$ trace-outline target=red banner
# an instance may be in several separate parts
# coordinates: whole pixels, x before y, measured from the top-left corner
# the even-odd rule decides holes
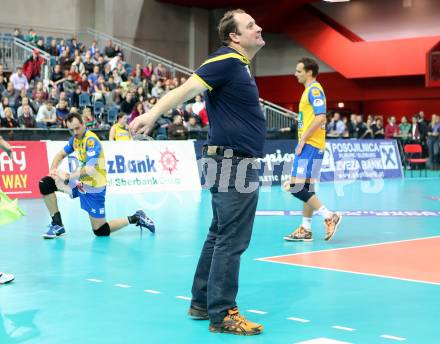
[[[45,142],[31,141],[10,141],[13,150],[12,157],[8,157],[5,152],[0,151],[0,189],[13,198],[40,198],[39,185],[39,180],[44,176],[48,174],[48,162],[46,144]]]

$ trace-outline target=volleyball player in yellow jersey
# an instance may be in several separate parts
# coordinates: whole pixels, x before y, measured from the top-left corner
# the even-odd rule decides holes
[[[127,120],[128,116],[124,113],[122,112],[118,114],[117,118],[117,122],[111,127],[109,135],[109,140],[111,141],[116,140],[114,141],[132,140],[132,138],[128,129],[127,128]]]
[[[105,159],[102,145],[97,135],[86,129],[81,116],[76,113],[70,113],[65,120],[68,128],[73,134],[66,146],[56,154],[51,164],[50,175],[41,179],[39,185],[40,190],[52,219],[49,230],[42,236],[47,239],[55,238],[65,234],[65,231],[58,208],[55,191],[60,191],[70,194],[72,198],[79,197],[81,208],[88,213],[94,234],[98,236],[109,236],[111,232],[116,231],[130,224],[134,224],[138,226],[148,228],[151,232],[155,231],[154,223],[142,210],[138,210],[134,215],[106,222],[105,215],[106,178]],[[78,153],[79,168],[70,174],[58,169],[63,159],[75,151]]]
[[[305,89],[300,100],[298,122],[298,144],[295,150],[295,156],[293,164],[290,185],[286,188],[295,197],[299,199],[304,203],[302,224],[294,231],[283,238],[288,241],[312,241],[312,236],[311,223],[314,210],[324,218],[326,230],[325,240],[329,240],[333,237],[342,218],[341,214],[329,211],[320,201],[314,192],[314,186],[319,180],[321,167],[325,149],[326,100],[322,86],[316,80],[319,69],[318,65],[313,59],[307,58],[303,58],[297,63],[295,75],[300,83],[304,85]]]

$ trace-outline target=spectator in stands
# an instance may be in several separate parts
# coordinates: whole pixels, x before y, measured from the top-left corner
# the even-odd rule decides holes
[[[89,92],[90,87],[90,83],[86,74],[84,72],[81,76],[81,79],[79,83],[77,84],[82,87],[81,88],[82,92]]]
[[[54,70],[51,76],[49,83],[52,87],[58,88],[61,83],[64,82],[65,78],[60,64],[57,64],[54,66]]]
[[[28,31],[28,35],[25,37],[25,41],[26,41],[34,45],[36,45],[37,41],[38,41],[38,37],[34,29],[32,28],[31,27]]]
[[[10,82],[12,83],[15,90],[19,91],[24,88],[27,90],[29,87],[28,79],[26,77],[23,73],[23,70],[21,66],[16,67],[16,72],[12,74],[10,78]]]
[[[139,67],[139,69],[135,69],[130,76],[131,76],[132,80],[133,80],[133,84],[136,86],[138,86],[142,84],[142,71]],[[132,75],[133,73],[134,71],[134,75]]]
[[[59,43],[57,45],[58,56],[61,56],[63,52],[66,48],[66,44],[64,39],[61,39]]]
[[[48,100],[39,108],[36,118],[36,121],[37,127],[42,128],[47,128],[56,125],[57,120],[56,115],[56,110],[54,106],[53,105],[52,101]]]
[[[197,123],[197,120],[195,116],[190,116],[187,123],[187,128],[188,132],[200,131],[202,130],[201,126]]]
[[[29,98],[25,96],[26,97],[22,97],[21,101],[17,104],[15,104],[20,106],[16,106],[17,110],[17,115],[18,119],[23,116],[24,112],[24,107],[27,106],[29,107],[29,111],[32,116],[33,116],[35,112],[33,108],[32,106],[31,108],[31,103]]]
[[[362,115],[360,113],[359,115],[355,115],[356,121],[356,123],[354,127],[353,138],[362,138],[364,134],[367,129],[365,124],[363,121]]]
[[[376,117],[375,122],[372,124],[373,136],[376,139],[383,139],[384,137],[384,130],[381,117]]]
[[[90,52],[91,56],[95,56],[96,53],[100,53],[99,46],[98,48],[97,42],[95,39],[92,43],[91,47],[87,50]]]
[[[94,89],[93,96],[93,102],[100,101],[104,103],[105,105],[105,96],[107,92],[107,89],[105,84],[105,80],[103,76],[101,74],[98,79],[98,81],[96,85],[94,85],[93,91]]]
[[[80,75],[86,72],[86,69],[84,64],[82,61],[80,56],[76,56],[71,66],[71,69],[70,69],[72,72],[72,66],[74,69],[74,71]]]
[[[91,54],[90,51],[87,51],[85,54],[83,62],[85,69],[86,73],[89,74],[93,72],[94,64],[92,60]]]
[[[91,109],[87,107],[83,109],[82,116],[82,117],[86,127],[89,129],[96,128],[98,127],[98,123],[92,113]]]
[[[340,114],[339,112],[335,112],[330,122],[328,123],[326,128],[328,137],[338,138],[342,136],[345,130],[345,126],[342,120],[341,119]]]
[[[31,105],[34,110],[35,110],[35,113],[38,113],[39,108],[44,104],[46,99],[45,100],[41,91],[36,91],[35,96],[36,97],[32,97],[31,101]]]
[[[29,83],[33,80],[38,80],[40,79],[41,67],[44,63],[44,59],[40,56],[38,49],[34,49],[32,53],[32,56],[28,59],[27,59],[23,65],[23,73],[26,77]]]
[[[171,140],[186,140],[188,137],[188,132],[183,123],[182,117],[179,115],[174,115],[173,118],[173,122],[168,127],[168,139]]]
[[[128,78],[128,76],[126,70],[122,61],[119,61],[117,64],[116,68],[119,75],[122,79],[122,81],[126,81]]]
[[[56,106],[56,110],[57,124],[61,127],[66,127],[65,120],[65,119],[69,113],[69,109],[67,101],[63,99],[60,99],[58,105]]]
[[[115,84],[120,85],[122,82],[123,81],[120,75],[119,74],[117,69],[115,69],[117,68],[113,69],[112,74]]]
[[[418,118],[418,127],[420,134],[420,139],[423,144],[426,142],[426,139],[428,131],[429,122],[426,118],[425,120],[425,115],[424,111],[419,111]]]
[[[357,122],[357,115],[354,113],[353,112],[350,116],[350,120],[347,125],[347,127],[348,133],[350,138],[355,138],[355,137],[357,134],[356,130]]]
[[[151,95],[157,98],[161,98],[165,93],[165,91],[162,86],[162,81],[158,80],[155,85],[152,89],[151,91]]]
[[[22,30],[18,28],[14,28],[13,34],[14,38],[20,39],[21,40],[25,40],[25,39],[21,31]]]
[[[54,87],[54,88],[51,89],[50,92],[48,99],[51,100],[54,105],[58,104],[59,100],[59,94],[58,89]]]
[[[199,113],[200,122],[202,127],[204,128],[208,126],[209,124],[209,120],[208,115],[206,107],[205,109],[202,109]]]
[[[120,106],[121,113],[122,112],[123,112],[130,115],[133,109],[136,104],[136,101],[132,92],[128,92],[126,95],[125,99],[122,102]]]
[[[402,115],[401,122],[399,125],[399,129],[400,135],[404,140],[411,136],[411,125],[408,121],[407,117]]]
[[[388,139],[397,137],[399,134],[399,127],[396,123],[396,119],[394,116],[390,116],[388,119],[388,123],[386,127],[385,128],[385,139]]]
[[[23,99],[28,100],[27,93],[27,91],[23,88],[18,94],[15,101],[14,105],[13,105],[16,110],[23,104]],[[29,104],[29,102],[26,103]]]
[[[413,115],[415,116],[412,116],[411,136],[411,140],[416,143],[420,143],[420,139],[421,137],[419,127],[419,120],[418,115]]]
[[[121,141],[132,140],[130,133],[127,128],[127,123],[128,115],[122,112],[117,115],[117,120],[115,124],[111,127],[109,134],[109,141]]]
[[[80,106],[79,99],[82,92],[82,90],[81,85],[77,84],[73,93],[70,98],[70,103],[72,107],[80,108]]]
[[[106,85],[109,91],[111,92],[115,90],[117,88],[117,84],[115,83],[113,75],[109,75]]]
[[[166,74],[166,68],[161,64],[163,63],[158,63],[158,64],[154,69],[153,73],[157,76],[158,80],[159,80],[163,81],[167,79]]]
[[[150,79],[151,79],[152,75],[153,75],[154,71],[153,63],[149,62],[143,69],[143,74],[145,78]]]
[[[147,99],[144,88],[143,86],[138,86],[136,89],[136,91],[135,98],[137,102],[143,102]]]
[[[360,139],[372,139],[374,138],[373,125],[374,124],[373,117],[369,115],[365,124],[365,130],[361,137],[357,137]]]
[[[0,120],[0,126],[6,128],[18,128],[19,126],[18,122],[14,119],[14,117],[12,109],[9,107],[5,107],[4,112],[4,118],[3,116]]]
[[[137,102],[134,107],[130,115],[128,122],[129,123],[135,119],[137,117],[145,113],[144,108],[144,106],[142,102]]]
[[[149,98],[148,98],[147,102],[144,102],[144,111],[147,112],[157,103],[157,98],[155,97],[151,97]]]
[[[76,50],[80,51],[81,50],[81,46],[80,44],[75,37],[72,37],[72,38],[68,43],[69,48],[71,52],[74,52]]]
[[[28,105],[23,105],[23,109],[22,114],[18,119],[19,126],[22,128],[35,128],[36,126],[36,121],[34,117],[31,112],[30,106]]]
[[[50,55],[54,57],[58,57],[59,55],[58,49],[57,48],[56,39],[52,39],[50,43],[50,45],[47,50],[47,51]]]
[[[104,50],[104,54],[109,58],[112,58],[116,56],[116,52],[114,48],[112,40],[109,40]]]
[[[3,75],[0,75],[0,95],[6,90],[7,84],[5,80]]]
[[[11,106],[14,104],[18,95],[18,92],[16,91],[12,82],[9,82],[5,91],[3,91],[2,95],[2,99],[7,98],[8,98],[8,101]]]
[[[98,79],[100,75],[99,66],[94,66],[93,71],[88,77],[89,83],[90,81],[90,85],[93,89],[94,86],[98,84]]]
[[[107,82],[110,76],[112,76],[112,72],[109,64],[107,64],[109,63],[105,64],[104,69],[102,73],[106,82]]]
[[[0,103],[0,118],[4,118],[5,116],[4,112],[7,107],[9,107],[9,99],[7,98],[3,98],[2,100],[0,95],[1,102]]]
[[[8,79],[4,71],[4,65],[0,63],[0,76],[4,77],[3,78],[3,82],[5,87],[6,88],[8,80]]]
[[[72,74],[68,73],[67,76],[66,80],[63,83],[63,91],[66,92],[67,96],[67,97],[71,97],[74,92],[75,92],[76,84],[73,78]]]
[[[440,159],[440,117],[433,113],[431,122],[429,125],[427,135],[427,143],[429,155],[428,167],[437,169],[439,167]]]
[[[201,110],[205,109],[205,103],[201,95],[197,95],[195,98],[195,102],[192,105],[192,110],[193,114],[197,115],[198,116]]]
[[[46,89],[45,90],[44,85],[42,81],[38,81],[35,86],[32,92],[32,98],[36,98],[37,92],[41,92],[41,95],[43,100],[47,100],[48,98],[48,93]]]
[[[36,48],[41,49],[39,50],[45,51],[47,50],[46,46],[45,46],[43,38],[38,38],[38,40],[36,44]]]
[[[61,54],[61,55],[59,59],[59,63],[61,67],[61,70],[63,73],[70,70],[70,67],[73,61],[72,60],[69,53],[69,49],[70,48],[66,47]]]
[[[97,60],[95,65],[99,67],[99,70],[100,74],[104,74],[105,66],[108,63],[105,60],[103,55],[99,54],[97,57]]]

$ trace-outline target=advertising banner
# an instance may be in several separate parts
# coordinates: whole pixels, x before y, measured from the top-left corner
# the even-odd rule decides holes
[[[189,141],[125,141],[115,142],[102,141],[106,161],[107,179],[107,193],[134,193],[172,191],[197,190],[201,188],[198,174],[193,142]],[[70,172],[76,170],[79,165],[76,155],[72,153],[59,168]],[[49,165],[57,152],[64,147],[67,142],[49,142],[47,146]]]
[[[13,150],[12,157],[8,157],[5,152],[0,151],[0,189],[12,198],[40,198],[39,185],[39,180],[48,173],[46,143],[35,141],[10,141]]]
[[[331,181],[380,179],[391,178],[401,178],[403,173],[399,149],[395,140],[328,140],[326,144],[326,149],[321,171],[321,181]]]

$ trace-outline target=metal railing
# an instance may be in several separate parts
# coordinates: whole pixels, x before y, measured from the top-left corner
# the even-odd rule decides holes
[[[160,63],[167,69],[167,78],[172,78],[176,77],[180,79],[182,77],[188,78],[194,71],[188,68],[175,63],[160,56],[143,50],[109,35],[90,28],[86,28],[77,32],[78,41],[90,46],[94,40],[102,53],[110,39],[114,45],[119,46],[123,52],[125,62],[133,66],[140,64],[144,66],[151,62],[156,65]],[[295,117],[295,113],[289,110],[270,102],[260,99],[263,111],[266,118],[268,128],[279,128],[290,127]]]
[[[50,55],[44,51],[39,49],[32,45],[22,40],[15,38],[12,35],[4,34],[0,36],[0,63],[4,65],[4,70],[14,72],[17,66],[22,66],[26,60],[30,57],[35,49],[39,51],[40,56],[44,61],[41,72],[42,79],[46,80],[50,79],[49,78]]]

